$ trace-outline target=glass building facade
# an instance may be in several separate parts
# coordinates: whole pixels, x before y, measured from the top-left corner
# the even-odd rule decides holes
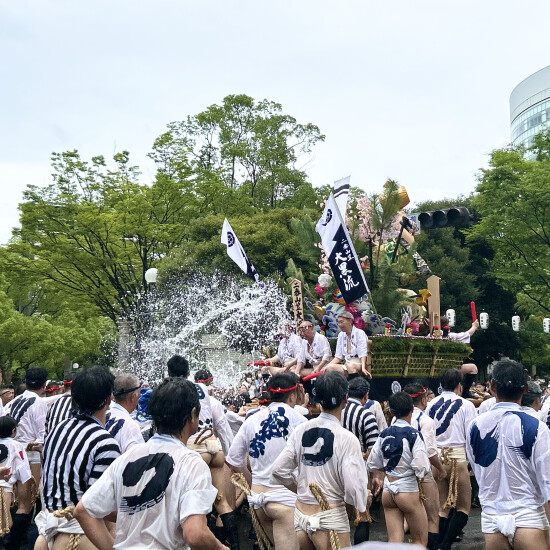
[[[510,97],[511,140],[514,145],[523,145],[527,147],[532,144],[534,136],[550,126],[550,66],[538,71],[524,80],[514,88]]]

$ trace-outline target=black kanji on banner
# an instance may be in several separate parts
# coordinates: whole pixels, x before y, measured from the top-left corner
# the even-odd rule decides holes
[[[346,303],[349,303],[360,298],[367,292],[367,288],[364,282],[363,273],[358,263],[355,259],[353,249],[349,242],[342,225],[338,229],[334,238],[336,244],[328,257],[328,260],[339,288]]]
[[[328,198],[322,217],[317,224],[316,228],[320,235],[323,248],[328,260],[338,286],[346,303],[359,299],[369,291],[366,282],[350,237],[332,194]]]

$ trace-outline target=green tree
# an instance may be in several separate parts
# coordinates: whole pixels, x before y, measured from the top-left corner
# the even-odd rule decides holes
[[[314,144],[325,139],[318,127],[312,124],[299,124],[294,117],[282,113],[282,105],[266,100],[257,102],[251,97],[241,94],[225,96],[221,105],[212,105],[202,112],[183,121],[169,124],[166,132],[155,141],[152,156],[162,173],[188,181],[198,193],[198,198],[211,214],[223,212],[227,215],[238,213],[227,209],[252,207],[262,209],[280,206],[302,206],[311,204],[316,195],[299,164],[311,151]]]
[[[481,216],[481,221],[472,228],[469,238],[488,240],[494,253],[491,268],[498,282],[515,296],[518,308],[529,314],[548,314],[550,310],[550,162],[547,152],[550,148],[550,140],[548,135],[537,136],[535,153],[538,160],[527,160],[522,149],[509,148],[497,150],[492,153],[489,168],[481,172],[477,193],[471,201]]]
[[[423,231],[415,237],[415,242],[418,252],[428,264],[433,274],[440,277],[440,300],[442,312],[451,307],[457,311],[457,324],[459,328],[469,328],[471,321],[469,306],[470,302],[478,298],[479,292],[476,279],[472,271],[472,266],[470,258],[470,250],[465,241],[463,231],[455,228],[441,228]],[[467,206],[467,201],[463,196],[456,199],[444,199],[440,201],[426,201],[419,204],[414,208],[418,211],[427,211],[448,208],[454,206]]]
[[[29,186],[21,206],[21,229],[7,248],[14,269],[31,276],[40,285],[48,284],[50,289],[82,302],[91,302],[104,315],[115,321],[121,316],[129,316],[136,296],[145,287],[144,274],[153,262],[182,242],[187,233],[186,226],[193,209],[193,202],[180,182],[160,177],[151,187],[137,183],[138,170],[130,165],[127,152],[115,156],[115,170],[109,170],[103,157],[94,157],[91,162],[83,161],[76,151],[53,155],[54,181],[46,187]]]

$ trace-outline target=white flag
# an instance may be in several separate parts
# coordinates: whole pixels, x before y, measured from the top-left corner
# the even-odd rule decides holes
[[[223,224],[221,238],[221,243],[227,245],[227,252],[229,256],[240,268],[246,275],[252,278],[256,281],[258,281],[259,277],[254,267],[247,257],[239,241],[229,223],[227,219],[225,219]]]
[[[341,214],[342,219],[345,220],[346,217],[347,205],[350,187],[350,176],[334,181],[334,197],[337,205]]]

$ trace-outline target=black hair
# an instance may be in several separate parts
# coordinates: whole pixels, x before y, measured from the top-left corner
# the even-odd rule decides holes
[[[315,385],[315,394],[316,400],[324,410],[334,410],[338,408],[346,397],[348,390],[348,383],[345,377],[341,373],[334,371],[328,371],[318,376]]]
[[[414,407],[412,398],[406,393],[402,391],[393,394],[389,399],[389,407],[392,414],[397,418],[402,418],[408,416],[412,411]]]
[[[77,410],[77,415],[92,415],[106,405],[114,389],[114,377],[109,371],[107,367],[101,366],[93,366],[84,370],[77,375],[71,386],[71,392],[73,404]]]
[[[212,377],[212,374],[210,370],[205,368],[198,371],[194,374],[194,379],[196,383],[200,380],[206,380]]]
[[[414,405],[419,404],[423,398],[427,396],[427,391],[424,390],[424,386],[420,384],[416,383],[410,383],[403,387],[403,392],[411,396],[419,393],[424,392],[423,394],[416,397],[411,397]]]
[[[492,379],[498,396],[506,399],[517,400],[523,395],[525,386],[528,381],[528,375],[524,368],[519,362],[507,359],[496,361],[492,373]]]
[[[528,391],[522,396],[521,405],[524,406],[531,406],[537,399],[542,397],[542,390],[537,382],[533,381],[528,381]]]
[[[12,434],[17,425],[17,421],[12,417],[8,415],[0,417],[0,438],[6,438],[11,437]]]
[[[75,377],[76,377],[77,373],[73,372],[69,372],[64,375],[63,379],[64,383],[65,381],[70,382],[74,381]]]
[[[411,383],[418,384],[425,388],[429,387],[430,383],[430,381],[428,378],[422,377],[417,377],[419,378],[414,378],[411,382]]]
[[[352,379],[349,383],[349,397],[354,398],[362,399],[369,393],[370,389],[370,385],[368,381],[360,377]]]
[[[155,430],[160,434],[176,435],[181,433],[186,423],[191,416],[193,409],[197,409],[197,415],[200,410],[200,406],[198,394],[196,386],[191,382],[182,377],[177,377],[164,380],[153,392],[148,405],[148,413],[152,418]]]
[[[26,371],[25,381],[27,389],[32,390],[39,390],[45,385],[48,378],[48,373],[46,369],[42,367],[31,367]]]
[[[446,370],[443,374],[441,378],[441,385],[444,391],[454,391],[457,386],[462,383],[462,374],[458,369],[452,368]]]
[[[190,373],[188,360],[183,357],[179,355],[174,355],[169,359],[167,363],[168,371],[170,377],[182,377],[187,378]]]
[[[267,383],[267,387],[269,394],[269,400],[272,402],[287,402],[290,396],[294,393],[296,393],[296,389],[290,391],[278,392],[272,390],[277,389],[285,390],[297,386],[297,378],[295,374],[291,373],[279,373],[271,377]]]

